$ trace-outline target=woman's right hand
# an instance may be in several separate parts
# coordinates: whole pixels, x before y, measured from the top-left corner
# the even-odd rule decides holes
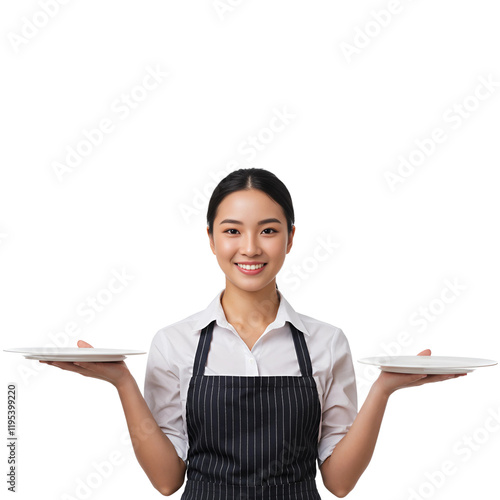
[[[71,362],[49,361],[44,361],[40,360],[40,362],[55,366],[61,369],[78,373],[85,376],[100,379],[111,383],[117,388],[131,377],[132,377],[124,361],[104,362]],[[77,344],[79,348],[92,348],[94,347],[82,340],[79,340]]]

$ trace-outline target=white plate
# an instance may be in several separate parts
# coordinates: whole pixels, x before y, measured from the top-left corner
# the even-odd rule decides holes
[[[21,348],[3,349],[7,352],[22,353],[26,359],[31,359],[49,361],[67,361],[98,362],[108,362],[124,360],[128,355],[147,354],[143,351],[118,349],[98,348],[60,347],[34,347],[30,348]]]
[[[382,356],[365,358],[358,360],[358,362],[378,366],[383,371],[400,373],[421,374],[455,374],[472,372],[475,368],[496,365],[497,361],[479,358],[440,356],[434,356]]]

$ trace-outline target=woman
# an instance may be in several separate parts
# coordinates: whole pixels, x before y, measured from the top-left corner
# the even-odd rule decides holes
[[[217,185],[210,199],[207,216],[209,243],[226,278],[225,287],[205,309],[158,331],[152,342],[147,365],[144,398],[124,362],[102,363],[48,363],[58,367],[110,382],[117,388],[123,407],[136,456],[154,486],[164,495],[171,495],[183,485],[187,469],[187,482],[181,500],[294,498],[308,500],[320,499],[315,482],[317,460],[325,487],[336,496],[343,497],[351,491],[371,459],[389,396],[398,389],[453,378],[460,375],[415,375],[380,372],[358,414],[355,378],[348,342],[342,330],[326,323],[295,312],[278,289],[275,279],[292,247],[295,230],[293,205],[287,187],[273,174],[263,169],[250,168],[233,171]],[[93,347],[80,340],[78,347]],[[419,355],[431,355],[428,349]]]

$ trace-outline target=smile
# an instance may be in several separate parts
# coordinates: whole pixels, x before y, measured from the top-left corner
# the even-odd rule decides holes
[[[250,265],[240,264],[236,263],[238,264],[234,264],[238,267],[239,270],[245,274],[251,274],[251,275],[260,273],[265,266],[267,264]]]
[[[237,264],[240,268],[241,267],[244,269],[250,270],[259,269],[265,265],[265,264],[250,265],[240,264],[239,263]]]

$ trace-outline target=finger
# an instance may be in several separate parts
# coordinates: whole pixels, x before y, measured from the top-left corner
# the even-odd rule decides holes
[[[417,385],[421,385],[425,382],[428,377],[428,375],[424,374],[415,374],[414,377],[415,377],[413,381],[410,381],[407,385],[408,387]]]
[[[79,362],[74,362],[75,365],[87,370],[94,372],[99,372],[99,368],[103,365],[103,363],[97,362],[85,362],[77,361]]]
[[[71,371],[85,375],[88,373],[88,372],[89,371],[84,368],[75,365],[75,364],[71,362],[49,361],[48,364],[67,371]]]
[[[87,377],[98,378],[102,380],[107,380],[103,376],[96,372],[85,367],[79,366],[79,363],[67,362],[49,362],[48,364],[52,365],[64,370],[69,371],[75,372]]]
[[[431,354],[431,350],[429,349],[425,349],[427,350],[422,351],[417,355],[419,356],[430,356]]]
[[[468,374],[466,373],[463,374],[453,374],[433,375],[429,377],[428,376],[429,382],[436,382],[457,378]]]
[[[420,374],[415,373],[413,374],[403,374],[405,375],[404,382],[406,384],[411,384],[415,382],[417,382],[428,377],[428,375],[420,373]]]
[[[91,348],[94,346],[92,346],[86,342],[82,340],[78,340],[77,345],[82,348]]]
[[[464,374],[455,374],[433,375],[429,375],[425,378],[421,380],[416,381],[414,384],[410,384],[416,386],[431,383],[448,380],[457,378],[462,376],[467,375],[466,373]]]
[[[58,367],[58,368],[70,371],[78,371],[82,369],[80,368],[75,366],[72,362],[52,361],[47,361],[46,363],[52,366]]]

